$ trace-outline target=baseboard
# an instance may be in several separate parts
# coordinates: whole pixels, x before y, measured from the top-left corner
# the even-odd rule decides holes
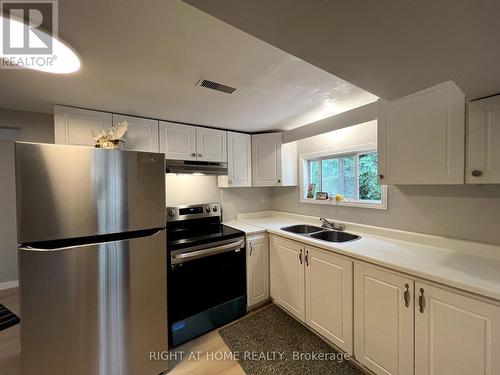
[[[19,285],[19,281],[17,280],[13,280],[15,281],[1,282],[0,283],[0,290],[4,290],[13,288],[17,288]]]

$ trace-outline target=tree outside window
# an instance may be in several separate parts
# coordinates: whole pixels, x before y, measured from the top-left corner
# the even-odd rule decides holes
[[[382,201],[382,187],[378,184],[377,161],[377,151],[371,151],[369,152],[354,153],[338,156],[334,155],[321,157],[307,160],[308,174],[308,183],[315,184],[315,192],[321,191],[326,192],[331,196],[341,194],[346,200],[361,201],[368,201],[376,203]]]

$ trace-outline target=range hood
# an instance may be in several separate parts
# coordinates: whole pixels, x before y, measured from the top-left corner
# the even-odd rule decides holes
[[[166,173],[192,174],[197,173],[197,174],[212,175],[227,175],[228,172],[227,167],[227,163],[221,162],[212,162],[181,160],[174,160],[166,159]]]

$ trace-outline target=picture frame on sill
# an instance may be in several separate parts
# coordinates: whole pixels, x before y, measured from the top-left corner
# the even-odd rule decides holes
[[[311,184],[308,184],[307,194],[307,198],[310,199],[314,198],[314,193],[316,186],[317,185],[313,183],[309,183]]]
[[[317,192],[316,195],[316,200],[328,200],[328,193],[326,192]]]

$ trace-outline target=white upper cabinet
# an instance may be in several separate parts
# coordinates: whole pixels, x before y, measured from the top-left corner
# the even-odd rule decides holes
[[[218,162],[227,162],[227,156],[226,132],[219,130],[174,123],[164,121],[160,121],[159,127],[160,141],[160,152],[165,153],[166,159],[181,160],[192,160]]]
[[[363,263],[354,263],[354,353],[357,360],[376,374],[387,375],[412,375],[414,366],[414,318],[413,289],[414,281],[403,275]]]
[[[123,149],[130,150],[152,152],[159,152],[158,131],[158,120],[146,119],[137,117],[115,114],[113,114],[113,125],[126,120],[129,126],[124,138]]]
[[[496,184],[500,183],[500,95],[469,103],[468,139],[466,179],[466,183],[477,184]]]
[[[252,170],[253,186],[297,186],[297,146],[296,141],[282,145],[282,133],[269,133],[263,134],[252,135]]]
[[[130,150],[152,152],[158,152],[159,147],[158,142],[158,121],[154,120],[90,110],[61,106],[54,106],[55,139],[55,143],[60,144],[83,145],[94,146],[95,142],[92,134],[106,131],[115,124],[122,121],[127,121],[129,127],[124,139],[122,148],[126,150]]]
[[[165,159],[184,160],[197,160],[196,127],[192,126],[168,122],[160,121],[159,126],[160,152],[165,153]]]
[[[464,184],[465,136],[465,94],[452,82],[446,82],[441,84],[391,102],[379,100],[378,129],[378,171],[381,184]]]
[[[227,162],[227,148],[226,131],[200,127],[196,127],[197,147],[197,160],[201,161],[220,162]]]
[[[247,134],[232,132],[227,132],[227,146],[228,168],[228,176],[219,176],[218,179],[219,187],[248,187],[252,186],[251,141],[251,135]]]
[[[415,375],[463,375],[478,374],[487,375],[500,374],[500,306],[477,299],[467,295],[454,292],[426,283],[417,282],[415,287],[417,304],[415,312]]]
[[[56,105],[54,106],[55,144],[62,144],[94,146],[95,142],[93,137],[92,132],[99,133],[104,130],[105,131],[112,126],[112,114],[110,113]]]
[[[350,259],[342,257],[330,252],[306,246],[304,259],[305,263],[306,307],[306,324],[312,328],[347,353],[353,355],[353,285],[352,281],[353,273],[353,263]]]

